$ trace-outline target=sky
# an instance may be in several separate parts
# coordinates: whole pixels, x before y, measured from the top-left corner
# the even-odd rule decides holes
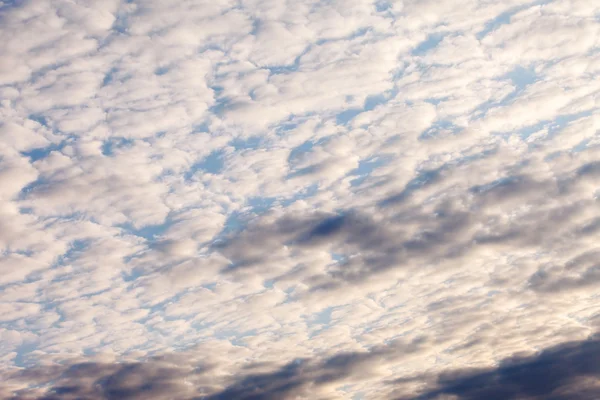
[[[600,148],[600,2],[589,0],[179,0],[2,0],[0,8],[0,399],[140,399],[271,400],[391,399],[474,400],[478,399],[583,400],[600,398]]]

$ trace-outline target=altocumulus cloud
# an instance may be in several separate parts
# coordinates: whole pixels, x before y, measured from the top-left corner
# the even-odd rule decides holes
[[[143,362],[108,363],[104,362],[83,362],[65,366],[34,367],[17,372],[3,378],[26,381],[44,388],[45,393],[37,398],[52,399],[100,398],[117,399],[142,398],[223,399],[282,399],[303,397],[331,398],[331,388],[345,381],[356,383],[377,375],[378,369],[391,363],[399,363],[421,353],[427,346],[427,338],[423,337],[409,343],[396,342],[359,352],[343,352],[324,359],[296,359],[278,367],[273,365],[250,364],[221,389],[217,386],[210,372],[216,367],[192,362],[195,353],[185,353],[157,356]],[[388,395],[398,399],[440,399],[450,395],[460,399],[587,399],[596,398],[600,392],[600,367],[597,361],[600,349],[597,339],[570,342],[544,349],[539,354],[512,357],[502,361],[498,367],[475,370],[453,370],[434,376],[423,375],[382,381],[382,385],[393,388]],[[11,398],[35,398],[36,389],[22,391]],[[406,383],[419,382],[412,394],[407,394]],[[406,392],[399,398],[396,392]]]
[[[0,3],[0,397],[19,399],[120,398],[189,399],[476,399],[480,398],[591,399],[598,397],[599,262],[600,128],[600,6],[588,0],[486,2],[479,0],[415,1],[165,1],[21,0]]]

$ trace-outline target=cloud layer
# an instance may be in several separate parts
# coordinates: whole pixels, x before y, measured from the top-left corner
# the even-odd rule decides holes
[[[0,375],[0,398],[142,398],[339,399],[438,398],[595,398],[598,374],[591,357],[597,353],[599,261],[600,130],[600,6],[584,0],[486,2],[478,0],[442,1],[217,1],[23,0],[0,2]],[[554,377],[555,386],[541,387],[540,375]]]

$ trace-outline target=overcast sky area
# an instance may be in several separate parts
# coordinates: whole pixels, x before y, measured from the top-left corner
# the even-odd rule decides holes
[[[590,400],[600,398],[600,224],[600,2],[592,0],[0,0],[0,399],[406,400]]]

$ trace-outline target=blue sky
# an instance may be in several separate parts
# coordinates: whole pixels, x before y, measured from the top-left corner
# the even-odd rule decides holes
[[[433,1],[313,1],[223,0],[217,1],[27,0],[0,2],[0,383],[0,398],[297,399],[432,399],[451,394],[462,400],[494,395],[518,398],[525,393],[535,399],[597,397],[599,370],[586,367],[597,350],[600,174],[600,7],[590,0],[510,1],[451,0]],[[543,388],[534,372],[557,375],[556,386]],[[554,367],[561,358],[570,369]]]

